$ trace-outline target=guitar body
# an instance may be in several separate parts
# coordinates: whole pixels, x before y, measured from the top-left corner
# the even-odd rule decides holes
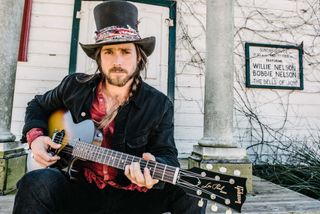
[[[48,153],[53,155],[57,154],[62,158],[54,165],[67,172],[70,178],[74,178],[74,171],[77,171],[77,167],[74,167],[77,160],[98,162],[118,169],[124,170],[126,165],[130,165],[134,162],[138,162],[142,171],[146,168],[150,169],[150,174],[153,178],[179,186],[183,189],[190,195],[199,198],[199,207],[204,205],[203,199],[210,200],[221,204],[229,208],[228,214],[231,212],[231,208],[241,212],[241,208],[246,198],[246,179],[238,176],[232,176],[205,170],[198,168],[194,168],[186,170],[150,160],[145,160],[139,157],[105,148],[100,146],[103,140],[103,135],[101,131],[97,129],[92,120],[86,120],[77,124],[73,122],[71,112],[60,110],[53,113],[48,120],[49,134],[53,142],[63,145],[58,150],[49,149]],[[28,171],[43,168],[32,157],[32,152],[28,156]],[[211,207],[211,211],[217,211],[217,207],[215,203]]]
[[[57,153],[62,158],[52,167],[57,167],[63,170],[68,168],[72,168],[72,164],[80,158],[75,158],[72,154],[68,152],[64,152],[64,150],[71,150],[77,141],[81,141],[90,144],[94,144],[100,146],[102,142],[103,138],[102,134],[99,130],[95,128],[93,121],[87,120],[81,122],[77,124],[73,122],[72,116],[70,112],[62,110],[56,110],[50,117],[48,121],[48,127],[49,135],[54,142],[62,144],[59,150],[55,151],[51,151],[52,155]],[[32,158],[33,156],[31,151],[29,151],[27,163],[27,167],[28,171],[32,171],[38,169],[44,168]],[[62,130],[64,130],[64,136],[59,135],[58,132]]]

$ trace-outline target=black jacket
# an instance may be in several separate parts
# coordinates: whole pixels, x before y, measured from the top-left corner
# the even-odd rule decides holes
[[[179,166],[176,149],[173,136],[173,106],[170,100],[163,94],[142,81],[134,95],[130,98],[128,102],[121,107],[115,119],[115,131],[112,140],[112,149],[141,157],[143,152],[149,152],[155,156],[157,161],[166,164],[173,166]],[[88,82],[82,83],[78,81],[88,75],[77,73],[66,76],[58,86],[42,95],[38,95],[32,100],[28,104],[25,117],[25,124],[23,128],[23,134],[22,141],[25,141],[26,132],[35,127],[44,129],[46,134],[48,128],[47,121],[51,113],[58,109],[63,108],[68,109],[71,113],[75,123],[77,123],[90,118],[90,110],[97,86],[101,80],[101,76],[98,75]],[[119,175],[118,182],[123,185],[128,184],[128,180]]]

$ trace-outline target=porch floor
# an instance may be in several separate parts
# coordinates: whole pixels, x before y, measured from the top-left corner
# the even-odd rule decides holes
[[[254,193],[247,196],[247,200],[243,206],[242,213],[247,214],[245,213],[266,214],[320,214],[320,201],[310,198],[298,193],[274,184],[257,177],[253,177],[253,185]],[[0,196],[0,214],[11,214],[13,205],[14,195],[7,195],[3,196]],[[217,214],[224,214],[226,209],[218,204],[219,209]],[[205,213],[214,213],[210,211],[211,203],[208,203],[207,212]]]
[[[320,214],[320,201],[306,196],[296,192],[267,181],[258,177],[253,176],[253,194],[247,195],[246,201],[242,208],[242,213],[247,214],[311,214]],[[225,214],[225,208],[218,205],[218,210],[217,214]],[[206,213],[214,213],[210,209],[210,204],[208,204],[207,211]]]

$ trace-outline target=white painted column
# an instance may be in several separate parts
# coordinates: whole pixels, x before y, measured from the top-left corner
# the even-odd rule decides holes
[[[200,145],[207,146],[212,146],[235,147],[233,143],[233,81],[234,69],[233,54],[234,50],[233,33],[233,25],[234,21],[233,10],[233,0],[207,0],[206,31],[206,46],[207,50],[206,61],[205,86],[204,119],[204,136],[199,142]]]
[[[206,51],[207,49],[206,60],[205,87],[204,116],[204,131],[203,138],[199,140],[199,145],[194,146],[194,152],[202,155],[216,157],[221,157],[233,159],[241,159],[245,157],[246,153],[245,149],[238,148],[237,144],[233,140],[233,87],[234,65],[233,55],[234,53],[234,36],[233,27],[234,23],[233,0],[207,0],[206,29]]]
[[[233,6],[233,0],[207,0],[206,29],[206,47],[207,51],[206,60],[205,87],[204,131],[203,138],[199,140],[199,145],[194,145],[192,154],[189,158],[188,167],[192,168],[194,166],[217,172],[226,173],[226,174],[246,177],[247,181],[246,185],[248,192],[252,192],[252,165],[247,157],[246,149],[238,147],[237,143],[233,142],[233,87],[234,65],[233,57],[234,51],[234,36],[233,27],[234,23]]]
[[[24,0],[0,0],[0,18],[1,22],[0,27],[0,100],[0,163],[0,196],[14,191],[16,188],[16,182],[25,174],[26,164],[26,154],[24,149],[18,141],[15,141],[15,137],[10,131],[15,83],[19,44],[24,4]]]
[[[1,22],[0,27],[0,93],[0,143],[11,142],[15,141],[15,137],[10,131],[14,92],[18,52],[22,20],[23,12],[24,0],[0,0],[0,18]]]

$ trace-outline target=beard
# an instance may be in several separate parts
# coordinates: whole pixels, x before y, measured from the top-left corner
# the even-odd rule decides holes
[[[134,76],[136,72],[135,72],[131,75],[127,74],[129,73],[127,70],[120,67],[114,67],[110,69],[109,70],[107,75],[105,75],[106,79],[109,84],[112,85],[116,86],[121,87],[125,86],[129,80],[131,80]],[[119,73],[123,75],[114,75],[112,78],[112,73]]]

